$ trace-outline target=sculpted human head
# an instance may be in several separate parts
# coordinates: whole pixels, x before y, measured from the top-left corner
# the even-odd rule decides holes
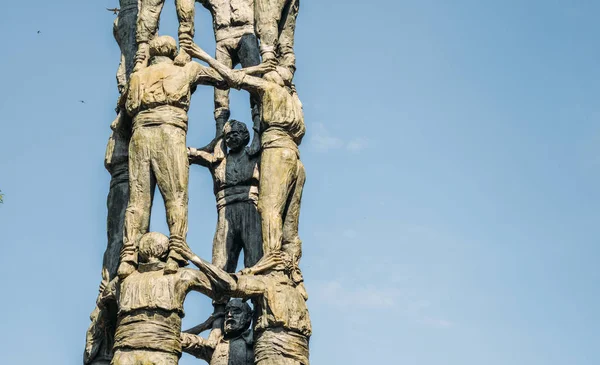
[[[249,328],[252,317],[252,310],[248,304],[240,299],[231,299],[227,304],[225,308],[225,316],[223,324],[223,329],[226,336],[231,337],[240,335]]]
[[[245,124],[236,120],[229,120],[225,125],[223,130],[226,144],[229,149],[234,152],[239,151],[247,145],[250,139],[250,135],[247,128]]]
[[[139,242],[139,251],[138,255],[140,263],[150,263],[164,261],[169,249],[169,241],[168,237],[161,233],[157,232],[149,232],[142,236]]]
[[[176,57],[177,51],[177,44],[174,38],[170,36],[165,35],[161,36],[158,36],[152,39],[149,43],[149,52],[151,58],[160,57],[166,57],[172,60]]]

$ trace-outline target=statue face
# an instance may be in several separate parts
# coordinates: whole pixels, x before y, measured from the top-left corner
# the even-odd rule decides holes
[[[225,142],[228,148],[233,151],[237,151],[244,147],[245,146],[244,142],[244,133],[241,131],[237,129],[232,129],[232,130],[225,134]]]
[[[244,331],[248,325],[247,314],[239,303],[231,302],[226,305],[225,311],[224,330],[225,334],[240,333]]]

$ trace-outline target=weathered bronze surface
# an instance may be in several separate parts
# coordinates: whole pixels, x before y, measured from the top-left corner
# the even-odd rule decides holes
[[[184,351],[213,365],[309,365],[309,341],[312,330],[307,304],[308,297],[299,264],[303,249],[298,230],[302,193],[306,178],[299,147],[305,132],[304,113],[293,80],[295,71],[294,36],[299,0],[176,0],[179,48],[174,38],[156,34],[164,0],[122,0],[112,29],[121,51],[116,83],[120,94],[104,163],[111,176],[107,205],[107,248],[104,256],[100,291],[86,336],[84,365],[177,364]],[[190,163],[204,166],[212,173],[217,212],[217,224],[212,246],[212,264],[194,255],[186,241],[188,229],[188,188]],[[215,138],[203,148],[187,147],[186,136],[191,95],[200,84],[215,87]],[[206,322],[182,332],[181,324],[186,294],[194,289],[211,298],[215,307]],[[212,58],[193,42],[195,2],[199,2],[212,13],[217,57]],[[230,119],[229,87],[248,91],[251,102],[253,139],[244,123]],[[165,203],[169,236],[148,230],[155,189],[157,185]],[[243,269],[236,273],[242,251],[244,255]],[[192,56],[209,64],[209,68],[191,60]],[[190,260],[199,270],[184,268]],[[205,330],[211,330],[207,338],[198,335]]]

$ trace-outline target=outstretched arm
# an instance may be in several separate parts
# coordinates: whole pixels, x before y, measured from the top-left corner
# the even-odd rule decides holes
[[[212,57],[190,40],[181,40],[181,45],[191,56],[199,59],[209,64],[214,69],[227,81],[229,85],[238,89],[244,89],[253,93],[259,93],[265,90],[269,83],[261,78],[249,75],[253,74],[260,74],[272,71],[276,68],[273,63],[264,63],[260,65],[245,69],[237,70],[232,70]]]
[[[218,141],[214,153],[212,153],[192,147],[188,147],[188,157],[191,164],[198,164],[205,167],[209,167],[214,164],[224,159],[224,154],[221,145],[220,141]]]
[[[171,243],[171,249],[180,254],[184,258],[190,261],[199,268],[200,271],[204,273],[213,284],[229,294],[237,289],[237,283],[233,276],[217,267],[205,261],[193,253],[188,248],[181,244],[177,243]]]
[[[185,333],[181,333],[182,350],[198,358],[206,361],[210,363],[216,344],[211,343],[207,340],[199,336],[192,334]]]
[[[190,62],[186,66],[191,74],[189,75],[192,86],[201,85],[208,85],[216,87],[222,89],[228,88],[228,83],[224,80],[222,76],[212,68],[204,66],[197,62]]]
[[[253,66],[245,67],[239,70],[237,70],[242,72],[246,75],[253,76],[262,76],[263,74],[274,70],[276,65],[274,59],[270,59],[272,60],[268,60],[264,63],[257,65]]]

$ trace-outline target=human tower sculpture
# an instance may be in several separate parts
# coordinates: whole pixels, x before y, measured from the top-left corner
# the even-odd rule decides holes
[[[104,256],[100,291],[86,336],[84,365],[176,365],[184,351],[215,365],[308,365],[311,324],[306,304],[307,294],[299,266],[302,250],[298,229],[300,206],[305,175],[298,148],[305,133],[302,105],[293,82],[295,70],[294,35],[299,0],[175,0],[179,24],[178,39],[157,33],[164,0],[120,0],[120,10],[114,24],[114,35],[122,53],[116,77],[119,96],[104,164],[111,175],[107,206],[107,248]],[[207,167],[213,178],[218,217],[210,263],[193,253],[186,239],[188,228],[188,184],[190,163]],[[215,121],[215,138],[202,148],[187,147],[186,140],[191,95],[200,84],[214,87]],[[184,332],[181,327],[185,297],[192,289],[211,297],[214,308],[204,323]],[[194,43],[195,2],[199,2],[212,13],[216,44],[215,59]],[[248,90],[251,102],[252,138],[245,123],[230,119],[229,88]],[[157,184],[165,204],[169,236],[149,230],[152,201]],[[244,269],[236,273],[239,255],[244,250]],[[205,330],[211,330],[206,338],[198,335]],[[186,267],[191,262],[197,269]]]

